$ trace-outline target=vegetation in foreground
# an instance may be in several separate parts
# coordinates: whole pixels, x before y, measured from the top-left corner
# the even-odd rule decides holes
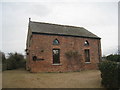
[[[17,53],[9,53],[9,55],[7,59],[6,58],[4,53],[2,52],[0,52],[1,53],[2,61],[1,59],[2,65],[2,71],[9,70],[17,69],[22,67],[26,68],[25,67],[26,60],[25,60],[23,55],[19,53],[15,52]]]
[[[110,55],[106,57],[105,56],[106,60],[101,62],[100,62],[98,66],[99,66],[99,70],[101,71],[101,76],[102,80],[101,83],[104,87],[111,88],[120,88],[120,55],[115,54],[115,55],[112,54]]]

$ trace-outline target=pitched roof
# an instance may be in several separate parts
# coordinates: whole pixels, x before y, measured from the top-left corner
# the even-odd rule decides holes
[[[94,38],[99,39],[101,38],[97,36],[89,31],[82,27],[71,26],[65,25],[51,24],[50,23],[36,22],[30,21],[29,24],[30,29],[32,32],[33,33],[41,33],[50,34],[61,35],[72,36],[83,37]]]

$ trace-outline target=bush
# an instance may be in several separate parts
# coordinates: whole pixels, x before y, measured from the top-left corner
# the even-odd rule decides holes
[[[119,64],[116,62],[109,61],[105,61],[103,62],[102,62],[98,65],[101,72],[101,76],[102,80],[101,82],[103,86],[111,88],[112,87],[113,88],[120,87],[119,84],[120,86],[120,78],[117,76],[120,76],[120,64]]]
[[[5,54],[4,53],[0,51],[0,64],[2,64],[2,71],[6,70],[10,70],[19,68],[24,67],[25,69],[26,60],[25,60],[23,55],[19,53],[9,53],[8,59],[5,58]]]
[[[116,54],[113,55],[112,53],[110,56],[109,54],[106,58],[106,59],[111,61],[120,62],[120,55]]]
[[[71,51],[73,50],[66,52],[65,54],[67,58],[74,58],[80,56],[80,54],[76,51]]]
[[[18,53],[9,53],[9,56],[7,60],[7,69],[9,70],[16,69],[21,67],[25,67],[25,60],[23,55]]]
[[[3,63],[2,66],[2,71],[8,70],[7,69],[7,64]]]
[[[2,71],[6,70],[10,70],[19,68],[24,67],[25,69],[25,64],[26,62],[23,55],[18,53],[9,53],[9,55],[8,59],[6,59],[4,54],[3,52],[2,61]]]
[[[2,71],[6,70],[7,68],[6,60],[5,55],[4,53],[0,51],[0,62],[2,65]]]

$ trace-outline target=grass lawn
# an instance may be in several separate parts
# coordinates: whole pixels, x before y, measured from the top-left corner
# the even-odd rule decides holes
[[[5,88],[102,88],[101,85],[100,71],[96,70],[90,70],[78,72],[74,72],[60,73],[31,73],[27,71],[26,71],[23,69],[17,69],[19,70],[14,70],[4,71],[2,74],[2,87]]]

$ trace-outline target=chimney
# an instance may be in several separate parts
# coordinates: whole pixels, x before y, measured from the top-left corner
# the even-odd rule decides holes
[[[31,18],[29,18],[29,23],[31,20]]]
[[[30,27],[30,24],[31,18],[29,18],[29,22],[28,27]]]

